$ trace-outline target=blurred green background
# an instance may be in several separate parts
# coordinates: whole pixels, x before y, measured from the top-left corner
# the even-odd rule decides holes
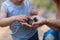
[[[44,7],[48,9],[54,9],[54,7],[53,0],[31,0],[33,4],[36,8]]]

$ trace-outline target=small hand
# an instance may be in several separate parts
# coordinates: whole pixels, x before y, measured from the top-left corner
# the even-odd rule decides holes
[[[28,18],[26,15],[19,15],[16,17],[16,21],[17,20],[21,22],[24,22],[29,19]]]
[[[26,26],[31,28],[33,26],[25,22],[21,22],[20,21],[21,25]]]
[[[32,9],[30,12],[31,15],[37,15],[38,11],[36,9]]]

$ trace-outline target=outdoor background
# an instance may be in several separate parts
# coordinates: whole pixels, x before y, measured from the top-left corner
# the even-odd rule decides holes
[[[49,18],[54,19],[55,17],[55,7],[53,1],[54,0],[31,0],[32,3],[34,8],[38,9],[39,15],[40,17],[41,15],[47,18]],[[0,27],[0,40],[12,40],[10,33],[9,35],[10,29],[9,31],[9,26],[7,27]],[[41,27],[37,28],[39,32],[39,39],[42,40],[44,32],[45,32],[51,28],[48,28],[48,26],[44,25]],[[5,0],[0,0],[0,5],[1,7],[1,3]]]

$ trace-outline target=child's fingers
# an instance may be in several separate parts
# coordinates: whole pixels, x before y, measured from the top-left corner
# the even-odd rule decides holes
[[[27,23],[22,23],[22,22],[20,23],[24,26],[32,27],[33,26]]]

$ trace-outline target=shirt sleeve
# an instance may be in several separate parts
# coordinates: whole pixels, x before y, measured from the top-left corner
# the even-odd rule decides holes
[[[4,2],[0,5],[6,9],[7,12],[7,4],[8,3]]]
[[[30,0],[25,0],[25,4],[29,7],[28,8],[32,9],[32,4]]]

